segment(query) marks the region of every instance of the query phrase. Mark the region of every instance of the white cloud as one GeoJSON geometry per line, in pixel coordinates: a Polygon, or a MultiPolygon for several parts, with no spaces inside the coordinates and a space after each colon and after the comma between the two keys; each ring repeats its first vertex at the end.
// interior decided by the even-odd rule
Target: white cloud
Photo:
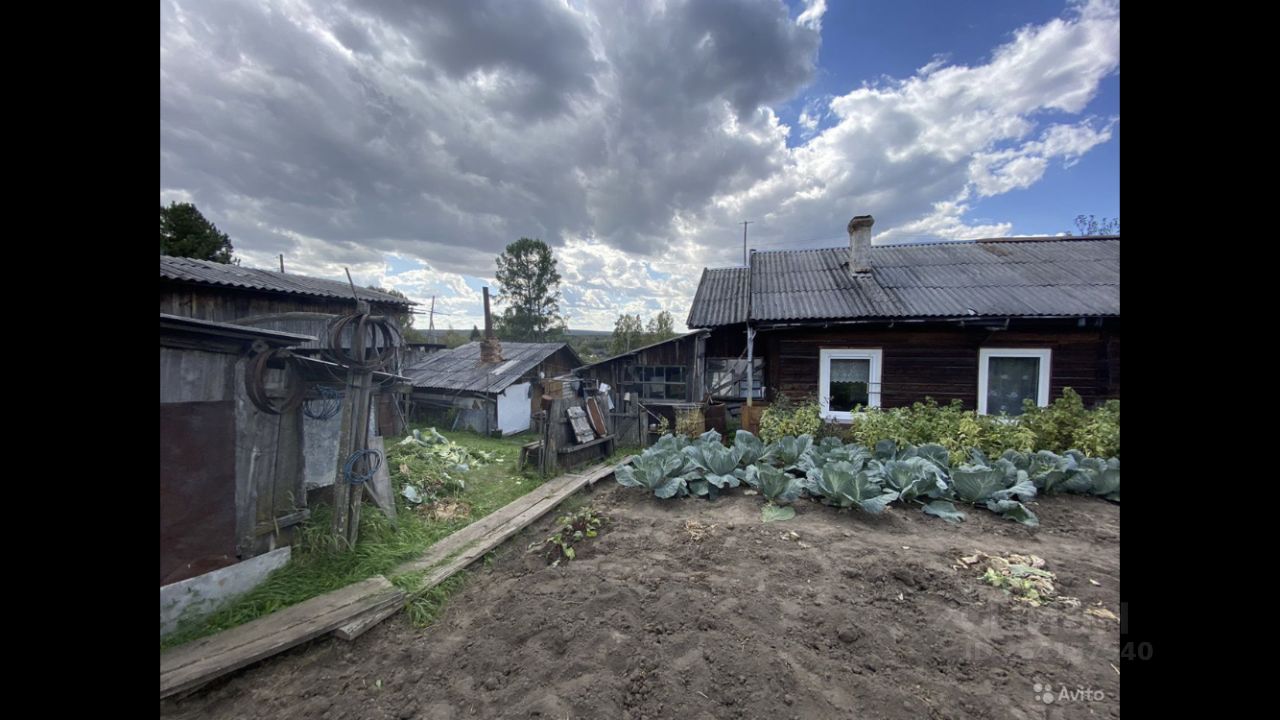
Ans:
{"type": "Polygon", "coordinates": [[[970,201],[1031,186],[1055,163],[1070,164],[1113,136],[1117,118],[1046,121],[1047,114],[1081,114],[1119,62],[1119,7],[1100,1],[1074,6],[1059,20],[1019,29],[980,66],[953,65],[940,54],[909,78],[883,79],[838,96],[809,99],[796,122],[802,143],[792,148],[773,106],[798,96],[814,77],[826,2],[807,0],[793,18],[780,0],[674,0],[646,3],[487,0],[434,7],[361,0],[342,5],[297,0],[200,2],[172,0],[161,7],[161,200],[190,201],[233,237],[237,252],[253,265],[275,267],[282,252],[288,269],[341,279],[347,266],[359,282],[395,287],[421,302],[436,294],[438,310],[461,330],[479,322],[478,282],[490,282],[496,253],[520,236],[541,237],[555,246],[565,284],[565,311],[574,327],[609,328],[617,314],[669,310],[681,325],[703,266],[741,263],[741,220],[750,219],[753,245],[773,245],[838,238],[851,214],[873,212],[879,239],[1007,234],[1009,223],[965,221],[970,201]],[[419,262],[415,270],[388,272],[390,255],[419,262]]]}

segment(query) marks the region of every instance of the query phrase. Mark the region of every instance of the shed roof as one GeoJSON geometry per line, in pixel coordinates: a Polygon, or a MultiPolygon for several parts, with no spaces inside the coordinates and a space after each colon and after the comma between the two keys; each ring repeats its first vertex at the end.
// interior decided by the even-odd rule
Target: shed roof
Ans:
{"type": "Polygon", "coordinates": [[[704,330],[696,330],[670,338],[636,348],[611,357],[581,366],[579,369],[588,368],[611,362],[627,357],[635,355],[639,353],[668,343],[679,342],[691,337],[702,334],[704,335],[709,334],[704,330]]]}
{"type": "MultiPolygon", "coordinates": [[[[351,285],[346,282],[325,279],[290,273],[250,268],[202,260],[160,255],[160,277],[167,280],[291,295],[300,295],[347,300],[352,298],[351,285]]],[[[406,308],[417,303],[390,294],[356,286],[356,293],[361,299],[371,302],[398,305],[406,308]]]]}
{"type": "Polygon", "coordinates": [[[871,318],[1052,317],[1120,316],[1119,236],[1074,238],[1024,238],[871,246],[869,273],[855,275],[848,271],[848,247],[752,253],[749,276],[747,267],[705,270],[686,323],[691,327],[710,327],[745,322],[749,312],[752,322],[871,318]]]}
{"type": "Polygon", "coordinates": [[[459,347],[430,354],[421,361],[403,370],[403,374],[411,378],[415,388],[486,393],[500,393],[560,349],[567,349],[578,366],[581,361],[571,347],[564,343],[538,343],[502,342],[502,363],[493,364],[480,362],[480,342],[472,341],[459,347]]]}

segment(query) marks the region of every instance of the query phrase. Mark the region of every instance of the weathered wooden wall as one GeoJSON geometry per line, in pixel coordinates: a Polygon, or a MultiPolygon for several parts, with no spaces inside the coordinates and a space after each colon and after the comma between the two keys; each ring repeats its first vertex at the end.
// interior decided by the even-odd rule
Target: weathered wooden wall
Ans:
{"type": "MultiPolygon", "coordinates": [[[[1119,396],[1119,321],[1109,321],[1101,327],[1078,327],[1075,322],[1025,321],[1013,323],[1007,331],[961,326],[954,324],[900,324],[896,326],[836,325],[826,328],[793,328],[758,331],[754,353],[765,358],[765,376],[770,400],[778,391],[795,400],[817,392],[821,348],[878,348],[883,350],[881,402],[883,407],[905,406],[930,396],[942,404],[958,398],[967,409],[977,407],[979,349],[986,347],[1051,348],[1050,397],[1059,397],[1065,387],[1073,387],[1088,405],[1119,396]]],[[[740,327],[717,330],[708,341],[708,356],[719,357],[721,352],[731,352],[745,335],[740,327]]]]}
{"type": "MultiPolygon", "coordinates": [[[[186,438],[183,442],[200,443],[193,451],[212,457],[234,456],[235,544],[238,555],[243,558],[254,556],[291,542],[291,527],[301,520],[300,511],[305,508],[302,413],[300,409],[281,415],[270,415],[261,412],[249,401],[244,383],[246,352],[231,349],[236,343],[209,342],[207,349],[166,346],[162,337],[160,364],[160,400],[162,405],[227,401],[234,402],[234,439],[231,444],[210,443],[197,437],[186,438]]],[[[276,370],[269,373],[268,382],[273,391],[283,393],[285,383],[300,382],[298,378],[276,370]]]]}
{"type": "Polygon", "coordinates": [[[706,353],[701,335],[690,335],[638,351],[633,354],[622,355],[581,369],[576,373],[581,377],[592,378],[609,385],[616,406],[620,406],[627,369],[636,366],[682,366],[685,370],[686,393],[684,398],[665,402],[698,402],[703,398],[705,378],[704,374],[706,353]]]}
{"type": "Polygon", "coordinates": [[[561,348],[547,358],[537,366],[531,376],[525,379],[532,380],[536,379],[540,371],[543,377],[549,378],[565,374],[578,367],[578,363],[567,348],[561,348]]]}

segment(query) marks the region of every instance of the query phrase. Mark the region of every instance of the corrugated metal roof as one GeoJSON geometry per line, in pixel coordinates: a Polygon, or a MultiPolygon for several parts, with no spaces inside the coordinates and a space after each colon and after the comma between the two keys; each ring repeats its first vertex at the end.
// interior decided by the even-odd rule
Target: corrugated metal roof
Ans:
{"type": "MultiPolygon", "coordinates": [[[[351,285],[346,282],[244,267],[188,258],[181,258],[160,255],[160,277],[169,280],[226,287],[232,287],[259,291],[350,300],[352,296],[351,285]]],[[[407,307],[416,303],[385,293],[356,286],[356,292],[359,297],[370,302],[393,304],[407,307]]]]}
{"type": "Polygon", "coordinates": [[[687,327],[710,327],[745,322],[747,310],[746,282],[747,276],[747,267],[705,269],[695,296],[687,322],[687,327]]]}
{"type": "MultiPolygon", "coordinates": [[[[1116,316],[1120,314],[1119,237],[1070,239],[1064,238],[1007,239],[871,246],[870,273],[855,275],[848,272],[848,247],[752,253],[750,273],[750,315],[753,322],[866,318],[1116,316]]],[[[689,327],[710,327],[743,322],[747,315],[745,268],[705,270],[689,315],[689,327]]]]}
{"type": "Polygon", "coordinates": [[[502,363],[488,364],[480,362],[480,342],[474,341],[453,349],[430,354],[420,362],[403,370],[403,374],[411,378],[415,388],[486,393],[499,393],[561,348],[567,348],[573,352],[565,343],[536,343],[502,342],[502,363]]]}

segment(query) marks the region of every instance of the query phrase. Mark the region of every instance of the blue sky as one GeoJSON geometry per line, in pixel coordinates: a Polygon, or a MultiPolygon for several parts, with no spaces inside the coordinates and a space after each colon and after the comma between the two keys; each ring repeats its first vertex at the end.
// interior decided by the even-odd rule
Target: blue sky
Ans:
{"type": "Polygon", "coordinates": [[[278,253],[297,272],[393,287],[426,306],[435,295],[439,327],[480,325],[480,287],[493,283],[494,259],[506,244],[527,235],[552,245],[564,280],[563,313],[574,328],[609,329],[620,314],[671,312],[681,328],[702,269],[741,263],[741,220],[751,220],[751,247],[770,250],[843,245],[848,218],[870,212],[876,219],[874,243],[1068,233],[1076,215],[1119,216],[1119,5],[1113,0],[826,2],[822,0],[574,0],[485,0],[437,5],[300,0],[165,0],[161,6],[161,202],[190,201],[231,237],[238,256],[249,266],[274,267],[278,253]]]}
{"type": "MultiPolygon", "coordinates": [[[[1039,25],[1061,16],[1066,6],[1060,1],[996,0],[948,2],[935,0],[900,0],[892,2],[831,2],[823,16],[822,43],[815,81],[802,94],[778,108],[779,118],[793,126],[804,107],[815,98],[842,94],[864,83],[875,83],[884,78],[906,78],[938,57],[950,64],[977,65],[989,60],[994,49],[1012,40],[1015,29],[1039,25]]],[[[1075,230],[1073,220],[1079,214],[1119,218],[1119,128],[1117,124],[1111,141],[1096,147],[1070,167],[1054,163],[1040,182],[1030,187],[975,202],[967,215],[979,223],[1012,222],[1014,235],[1055,234],[1075,230]]],[[[1086,111],[1104,117],[1119,116],[1119,72],[1102,79],[1098,92],[1086,111]]],[[[1067,114],[1049,111],[1041,116],[1046,120],[1065,120],[1067,114]]],[[[803,142],[798,132],[787,139],[790,147],[803,142]]],[[[794,11],[803,4],[791,2],[794,11]]]]}

